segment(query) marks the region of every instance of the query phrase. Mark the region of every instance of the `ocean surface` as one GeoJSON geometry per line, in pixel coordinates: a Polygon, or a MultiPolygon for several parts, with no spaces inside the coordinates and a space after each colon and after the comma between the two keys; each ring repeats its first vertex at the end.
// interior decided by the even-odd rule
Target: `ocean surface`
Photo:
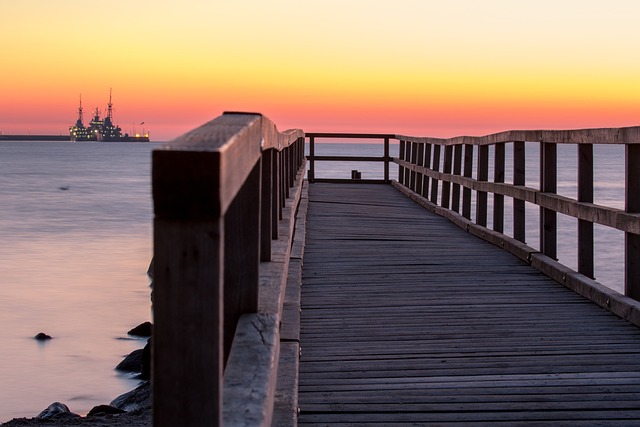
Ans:
{"type": "MultiPolygon", "coordinates": [[[[138,381],[113,370],[125,355],[144,346],[146,340],[127,336],[127,330],[151,318],[150,291],[146,273],[152,254],[152,212],[150,174],[150,152],[157,144],[115,143],[20,142],[0,141],[0,339],[0,423],[15,417],[34,416],[54,401],[66,403],[74,413],[85,414],[95,405],[106,403],[137,386],[138,381]],[[42,344],[32,338],[40,331],[55,338],[42,344]]],[[[624,148],[615,146],[595,146],[595,203],[624,208],[624,148]]],[[[596,226],[596,279],[620,292],[623,278],[624,233],[596,226]]],[[[353,169],[362,170],[362,178],[382,178],[382,164],[317,162],[316,177],[350,177],[353,169]]],[[[575,197],[576,147],[559,146],[559,194],[575,197]]],[[[559,260],[575,269],[576,220],[559,216],[559,260]]],[[[357,143],[316,144],[316,155],[382,155],[382,145],[357,143]]],[[[537,187],[538,144],[527,144],[527,186],[537,187]]],[[[537,248],[538,206],[527,206],[527,243],[537,248]]],[[[398,146],[392,143],[391,156],[397,156],[398,146]]],[[[392,166],[391,177],[397,179],[398,167],[392,166]]],[[[511,234],[511,223],[506,221],[507,234],[511,234]]],[[[505,200],[508,219],[511,204],[505,200]]]]}
{"type": "Polygon", "coordinates": [[[155,144],[116,143],[0,142],[0,326],[0,423],[15,417],[34,416],[55,401],[66,403],[74,413],[85,414],[95,405],[109,403],[113,398],[134,388],[140,382],[113,370],[126,354],[145,345],[146,340],[128,336],[127,331],[145,321],[151,320],[149,281],[146,274],[152,254],[152,209],[150,193],[150,153],[155,144]],[[39,331],[50,335],[54,338],[44,343],[32,339],[39,331]]]}

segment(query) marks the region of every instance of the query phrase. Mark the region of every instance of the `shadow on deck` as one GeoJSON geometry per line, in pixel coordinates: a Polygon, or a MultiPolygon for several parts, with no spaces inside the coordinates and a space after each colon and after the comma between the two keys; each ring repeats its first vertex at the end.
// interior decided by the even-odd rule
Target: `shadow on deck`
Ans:
{"type": "Polygon", "coordinates": [[[302,286],[300,342],[302,350],[299,384],[300,425],[499,425],[640,425],[640,329],[560,285],[512,255],[459,229],[451,222],[425,210],[389,185],[312,183],[309,188],[302,286]]]}

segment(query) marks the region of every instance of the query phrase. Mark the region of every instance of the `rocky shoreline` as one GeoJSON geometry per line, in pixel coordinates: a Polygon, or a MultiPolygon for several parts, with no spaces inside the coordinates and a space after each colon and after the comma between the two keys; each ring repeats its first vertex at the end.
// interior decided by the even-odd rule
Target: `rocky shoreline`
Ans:
{"type": "MultiPolygon", "coordinates": [[[[89,426],[99,427],[104,426],[118,426],[147,427],[152,425],[151,401],[150,364],[150,350],[152,330],[151,322],[146,322],[129,331],[129,335],[148,338],[146,346],[142,349],[136,350],[127,356],[115,369],[120,371],[138,373],[138,377],[142,382],[139,386],[129,392],[117,397],[108,404],[95,406],[85,417],[72,413],[64,403],[54,402],[34,418],[15,418],[0,425],[4,427],[25,426],[89,426]]],[[[35,339],[42,339],[39,333],[35,339]]]]}

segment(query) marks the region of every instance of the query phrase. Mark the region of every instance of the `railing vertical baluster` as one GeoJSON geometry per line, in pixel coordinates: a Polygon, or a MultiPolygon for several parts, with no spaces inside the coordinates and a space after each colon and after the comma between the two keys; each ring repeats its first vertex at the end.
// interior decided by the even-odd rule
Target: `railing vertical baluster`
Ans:
{"type": "Polygon", "coordinates": [[[272,189],[273,193],[272,200],[272,239],[278,239],[279,235],[279,222],[282,218],[283,213],[280,201],[281,195],[280,187],[281,177],[281,169],[280,167],[281,151],[275,151],[272,160],[272,189]]]}
{"type": "MultiPolygon", "coordinates": [[[[469,144],[465,144],[464,155],[464,176],[468,178],[472,178],[473,164],[473,145],[469,144]]],[[[467,219],[471,219],[471,189],[465,186],[463,189],[463,217],[467,219]]]]}
{"type": "MultiPolygon", "coordinates": [[[[418,144],[417,151],[417,164],[420,168],[424,167],[424,144],[418,144]]],[[[421,195],[423,194],[424,174],[421,172],[417,173],[416,186],[415,192],[421,195]]]]}
{"type": "MultiPolygon", "coordinates": [[[[594,187],[593,178],[593,144],[577,144],[578,152],[578,202],[593,203],[593,191],[594,187]]],[[[593,223],[586,220],[578,219],[578,272],[590,278],[594,279],[594,232],[593,223]]]]}
{"type": "MultiPolygon", "coordinates": [[[[426,169],[431,169],[431,157],[432,151],[431,149],[432,145],[427,143],[425,143],[424,165],[426,169]]],[[[429,194],[430,184],[430,177],[425,174],[424,177],[423,187],[423,191],[422,196],[428,198],[429,194]]]]}
{"type": "MultiPolygon", "coordinates": [[[[417,143],[411,141],[410,145],[409,162],[413,165],[417,165],[417,143]]],[[[411,169],[410,174],[409,188],[413,191],[416,191],[416,173],[414,169],[411,169]]]]}
{"type": "MultiPolygon", "coordinates": [[[[625,153],[625,174],[626,178],[625,187],[625,211],[631,213],[640,213],[640,145],[636,144],[626,144],[625,153]]],[[[630,297],[636,300],[640,300],[640,235],[627,232],[625,234],[625,294],[630,297]]]]}
{"type": "MultiPolygon", "coordinates": [[[[399,159],[401,160],[405,160],[405,157],[406,143],[404,140],[400,140],[399,143],[399,159]]],[[[404,176],[405,176],[404,172],[405,168],[403,166],[399,166],[398,169],[399,173],[398,174],[398,180],[401,185],[405,185],[407,184],[405,181],[404,176]]]]}
{"type": "MultiPolygon", "coordinates": [[[[445,148],[444,159],[443,172],[449,174],[451,173],[453,158],[453,146],[447,145],[445,148]]],[[[449,209],[451,196],[450,191],[451,187],[451,183],[448,181],[444,181],[442,185],[442,189],[441,204],[443,208],[449,209]]]]}
{"type": "MultiPolygon", "coordinates": [[[[513,186],[525,186],[525,142],[521,141],[515,141],[513,144],[513,186]]],[[[520,199],[514,198],[513,201],[513,238],[524,243],[526,235],[525,230],[525,201],[520,199]]]]}
{"type": "MultiPolygon", "coordinates": [[[[540,142],[540,191],[544,193],[556,193],[557,189],[557,143],[552,143],[540,142]]],[[[557,259],[557,214],[555,211],[540,207],[540,249],[543,254],[553,259],[557,259]]]]}
{"type": "Polygon", "coordinates": [[[389,171],[390,161],[390,138],[385,136],[384,141],[384,179],[385,183],[388,183],[390,179],[389,171]]]}
{"type": "MultiPolygon", "coordinates": [[[[403,161],[404,160],[408,162],[409,164],[411,160],[411,153],[412,143],[410,142],[406,142],[406,144],[403,161]]],[[[411,174],[411,169],[409,168],[404,168],[404,182],[407,187],[409,187],[411,182],[410,178],[411,174]]]]}
{"type": "Polygon", "coordinates": [[[310,183],[314,182],[315,178],[315,139],[313,136],[309,137],[309,154],[308,159],[309,161],[308,180],[310,183]]]}
{"type": "MultiPolygon", "coordinates": [[[[480,145],[478,150],[477,169],[477,181],[488,181],[489,145],[480,145]]],[[[488,196],[486,191],[476,191],[476,224],[487,227],[487,204],[488,196]]]]}
{"type": "MultiPolygon", "coordinates": [[[[456,144],[454,148],[453,174],[457,176],[461,176],[462,158],[462,154],[463,144],[456,144]]],[[[459,212],[460,208],[460,184],[453,184],[452,189],[452,200],[451,209],[455,212],[459,212]]]]}
{"type": "MultiPolygon", "coordinates": [[[[494,182],[499,183],[504,183],[505,179],[505,143],[495,143],[494,162],[494,182]]],[[[500,233],[504,233],[504,195],[494,194],[493,221],[493,229],[500,233]]]]}
{"type": "MultiPolygon", "coordinates": [[[[441,146],[437,144],[433,146],[433,151],[432,170],[438,173],[440,166],[440,156],[441,146]]],[[[439,180],[432,178],[431,183],[431,194],[430,201],[435,204],[438,204],[438,186],[439,180]]]]}
{"type": "Polygon", "coordinates": [[[271,260],[271,244],[273,229],[273,218],[272,220],[273,211],[272,207],[275,202],[273,197],[274,195],[272,174],[273,176],[273,149],[268,149],[262,152],[262,177],[261,200],[261,224],[260,247],[260,261],[267,262],[271,260]]]}

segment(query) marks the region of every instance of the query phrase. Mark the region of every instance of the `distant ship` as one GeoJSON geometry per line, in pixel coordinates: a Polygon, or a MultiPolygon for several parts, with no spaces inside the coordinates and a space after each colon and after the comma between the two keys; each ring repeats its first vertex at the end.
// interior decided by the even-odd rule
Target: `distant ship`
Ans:
{"type": "Polygon", "coordinates": [[[133,142],[150,142],[149,132],[143,133],[143,135],[129,135],[128,133],[122,134],[121,128],[113,123],[113,112],[112,95],[110,89],[110,95],[107,112],[107,116],[103,119],[100,118],[100,112],[97,107],[94,111],[94,115],[88,126],[84,126],[82,100],[81,96],[78,111],[78,118],[75,125],[69,127],[70,140],[74,142],[79,141],[133,142]]]}

